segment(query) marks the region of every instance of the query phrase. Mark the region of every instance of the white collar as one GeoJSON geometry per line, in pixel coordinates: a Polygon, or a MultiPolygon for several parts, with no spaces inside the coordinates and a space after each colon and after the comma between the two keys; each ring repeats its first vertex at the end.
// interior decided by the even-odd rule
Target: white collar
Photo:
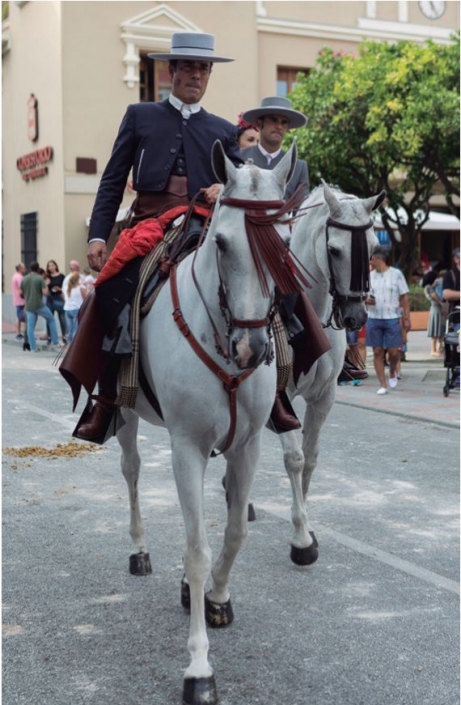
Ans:
{"type": "Polygon", "coordinates": [[[175,96],[171,93],[169,96],[169,101],[171,105],[179,111],[185,119],[189,118],[191,114],[199,112],[201,109],[200,103],[186,104],[181,101],[175,96]]]}
{"type": "Polygon", "coordinates": [[[268,164],[280,154],[282,150],[281,148],[274,152],[269,153],[260,143],[258,143],[258,147],[261,152],[266,158],[268,162],[268,164]]]}

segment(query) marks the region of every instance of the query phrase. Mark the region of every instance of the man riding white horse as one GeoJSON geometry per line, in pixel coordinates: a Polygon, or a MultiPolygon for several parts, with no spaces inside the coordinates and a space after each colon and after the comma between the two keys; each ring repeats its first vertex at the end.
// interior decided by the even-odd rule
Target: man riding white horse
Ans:
{"type": "MultiPolygon", "coordinates": [[[[242,116],[245,121],[258,127],[259,131],[259,144],[241,150],[241,155],[244,160],[250,160],[259,168],[273,170],[287,152],[282,149],[282,142],[288,131],[305,126],[308,121],[306,116],[292,108],[290,99],[274,96],[265,98],[261,102],[260,107],[245,111],[242,116]]],[[[274,408],[277,408],[277,433],[299,429],[301,425],[290,405],[285,393],[292,370],[292,355],[288,346],[288,342],[283,323],[290,328],[291,337],[296,330],[301,333],[302,327],[293,314],[297,299],[295,295],[282,298],[280,309],[283,315],[283,322],[279,312],[274,319],[274,332],[277,368],[277,390],[274,408]]],[[[293,175],[287,185],[284,196],[287,201],[298,189],[301,201],[309,196],[309,179],[307,163],[303,160],[297,159],[293,175]]]]}
{"type": "MultiPolygon", "coordinates": [[[[189,222],[189,232],[200,232],[208,210],[217,199],[220,189],[212,169],[211,156],[213,143],[219,139],[226,154],[236,166],[241,164],[236,137],[236,128],[224,119],[208,113],[200,105],[206,90],[213,64],[233,60],[214,55],[214,35],[194,33],[178,33],[173,35],[171,52],[167,54],[150,54],[150,59],[169,60],[169,72],[172,83],[172,92],[168,99],[158,103],[143,103],[129,106],[121,124],[112,153],[101,180],[90,222],[87,257],[91,268],[98,271],[105,267],[96,284],[94,301],[82,311],[78,334],[60,366],[60,371],[73,389],[74,407],[82,384],[91,396],[97,379],[100,393],[92,397],[96,404],[86,409],[73,434],[82,439],[100,443],[104,441],[116,408],[117,382],[121,358],[127,355],[127,343],[120,344],[123,312],[127,310],[136,290],[143,257],[131,255],[127,264],[114,269],[114,253],[107,261],[106,244],[111,232],[131,168],[137,197],[133,204],[129,230],[121,235],[128,235],[128,250],[133,231],[142,237],[152,238],[152,248],[161,240],[167,229],[166,216],[179,206],[188,207],[194,198],[194,211],[189,222]]],[[[284,425],[277,415],[281,405],[274,405],[272,420],[276,426],[284,425]]],[[[136,254],[147,254],[143,249],[136,254]]]]}

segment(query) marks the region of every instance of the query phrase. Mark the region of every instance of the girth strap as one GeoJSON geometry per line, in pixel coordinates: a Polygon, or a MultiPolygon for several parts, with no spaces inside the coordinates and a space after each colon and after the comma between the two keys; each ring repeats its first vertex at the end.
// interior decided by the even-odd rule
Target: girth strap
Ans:
{"type": "Polygon", "coordinates": [[[240,384],[250,376],[257,368],[252,368],[245,371],[238,375],[229,375],[204,349],[193,334],[184,318],[180,308],[179,294],[177,286],[176,273],[177,266],[173,266],[170,272],[170,283],[173,306],[173,318],[180,331],[196,354],[205,365],[211,371],[222,381],[224,389],[229,395],[231,419],[227,439],[223,448],[218,454],[213,451],[212,455],[216,456],[225,452],[231,445],[234,439],[237,421],[237,391],[240,384]]]}

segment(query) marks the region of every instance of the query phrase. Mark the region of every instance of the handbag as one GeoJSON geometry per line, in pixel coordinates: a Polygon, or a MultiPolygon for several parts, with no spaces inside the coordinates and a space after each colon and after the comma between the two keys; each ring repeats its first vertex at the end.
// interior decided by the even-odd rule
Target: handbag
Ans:
{"type": "Polygon", "coordinates": [[[53,297],[52,298],[52,305],[53,309],[58,311],[63,310],[64,306],[64,299],[61,294],[59,296],[53,297]]]}

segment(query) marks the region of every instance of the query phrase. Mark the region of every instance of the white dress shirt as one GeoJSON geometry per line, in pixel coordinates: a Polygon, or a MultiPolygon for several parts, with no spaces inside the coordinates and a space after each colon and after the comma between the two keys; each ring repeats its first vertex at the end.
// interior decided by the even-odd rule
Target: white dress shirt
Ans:
{"type": "Polygon", "coordinates": [[[281,148],[274,152],[269,153],[264,147],[262,147],[260,143],[258,143],[258,147],[262,154],[266,157],[267,163],[269,166],[271,162],[271,161],[277,157],[281,152],[282,150],[281,148]]]}
{"type": "Polygon", "coordinates": [[[173,94],[169,94],[169,100],[170,104],[175,108],[180,111],[184,119],[189,119],[191,114],[199,112],[201,109],[201,103],[189,104],[185,104],[175,96],[173,94]]]}

